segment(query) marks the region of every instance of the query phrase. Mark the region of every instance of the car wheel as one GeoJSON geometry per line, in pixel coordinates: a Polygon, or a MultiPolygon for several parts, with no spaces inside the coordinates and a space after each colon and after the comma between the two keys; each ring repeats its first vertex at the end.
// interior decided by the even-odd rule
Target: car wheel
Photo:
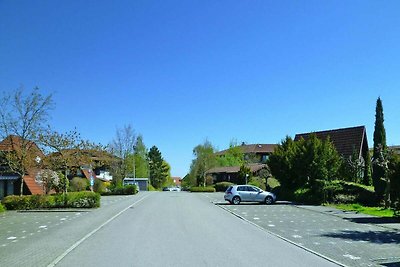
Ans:
{"type": "Polygon", "coordinates": [[[271,196],[267,196],[265,199],[265,204],[269,205],[273,203],[273,198],[271,196]]]}
{"type": "Polygon", "coordinates": [[[240,197],[236,196],[232,199],[232,203],[235,205],[236,205],[240,204],[240,200],[241,202],[240,197]]]}

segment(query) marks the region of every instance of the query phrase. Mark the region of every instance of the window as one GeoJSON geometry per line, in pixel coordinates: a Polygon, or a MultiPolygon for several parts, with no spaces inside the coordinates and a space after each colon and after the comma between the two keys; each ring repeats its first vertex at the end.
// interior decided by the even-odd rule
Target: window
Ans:
{"type": "Polygon", "coordinates": [[[247,191],[254,192],[258,192],[256,189],[250,186],[247,186],[247,191]]]}
{"type": "Polygon", "coordinates": [[[238,186],[237,191],[247,191],[245,186],[238,186]]]}

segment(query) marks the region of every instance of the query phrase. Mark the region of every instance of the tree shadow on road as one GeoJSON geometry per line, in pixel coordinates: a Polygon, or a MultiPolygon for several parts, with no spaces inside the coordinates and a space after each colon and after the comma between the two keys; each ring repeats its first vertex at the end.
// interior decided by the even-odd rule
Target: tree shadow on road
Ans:
{"type": "Polygon", "coordinates": [[[364,241],[372,243],[381,244],[400,244],[400,233],[395,231],[390,230],[384,231],[369,231],[365,232],[361,231],[354,231],[346,230],[341,232],[333,233],[328,233],[321,236],[344,239],[355,241],[364,241]]]}
{"type": "Polygon", "coordinates": [[[400,223],[400,218],[390,217],[361,217],[357,218],[346,218],[346,220],[348,220],[352,222],[364,224],[387,224],[400,223]]]}

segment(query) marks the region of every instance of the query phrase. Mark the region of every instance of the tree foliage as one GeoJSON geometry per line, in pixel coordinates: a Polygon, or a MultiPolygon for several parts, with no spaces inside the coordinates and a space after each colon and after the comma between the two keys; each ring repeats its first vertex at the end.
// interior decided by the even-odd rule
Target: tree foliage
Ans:
{"type": "Polygon", "coordinates": [[[268,164],[272,174],[280,183],[283,189],[293,192],[299,188],[308,188],[312,190],[318,190],[319,180],[330,181],[336,177],[340,166],[340,158],[336,150],[330,140],[319,140],[314,133],[306,140],[302,139],[296,142],[289,137],[282,141],[281,145],[276,148],[273,154],[269,157],[268,164]]]}
{"type": "Polygon", "coordinates": [[[231,143],[229,149],[222,155],[216,157],[216,165],[221,167],[232,166],[240,166],[245,163],[244,159],[244,155],[242,150],[241,147],[231,143]]]}
{"type": "Polygon", "coordinates": [[[165,163],[161,153],[157,147],[155,146],[154,146],[150,148],[148,155],[149,162],[149,166],[150,182],[153,187],[157,189],[161,188],[164,183],[166,182],[169,175],[169,167],[165,163]]]}
{"type": "MultiPolygon", "coordinates": [[[[380,97],[377,99],[376,106],[375,120],[374,137],[373,139],[374,141],[373,162],[377,163],[381,153],[385,154],[387,149],[386,140],[386,133],[384,125],[384,118],[382,101],[381,101],[380,97]]],[[[379,164],[372,164],[372,179],[375,190],[376,195],[378,200],[384,199],[383,198],[386,186],[384,180],[386,174],[383,166],[379,164]]]]}
{"type": "Polygon", "coordinates": [[[110,143],[108,147],[110,152],[117,157],[121,159],[118,163],[114,165],[112,170],[113,176],[113,183],[117,185],[122,185],[122,179],[128,176],[129,172],[133,173],[133,167],[129,170],[129,165],[132,166],[133,160],[130,156],[134,154],[135,149],[136,135],[134,130],[131,125],[126,125],[122,128],[117,128],[115,137],[110,143]]]}
{"type": "Polygon", "coordinates": [[[149,164],[147,158],[148,151],[143,141],[143,136],[139,134],[136,139],[134,157],[135,167],[136,177],[149,177],[149,164]]]}
{"type": "Polygon", "coordinates": [[[206,172],[210,169],[216,166],[217,162],[216,163],[215,149],[212,145],[210,141],[206,140],[202,144],[197,145],[193,150],[193,154],[196,159],[193,159],[191,164],[189,176],[192,183],[191,185],[205,186],[206,182],[206,172]]]}
{"type": "MultiPolygon", "coordinates": [[[[13,150],[3,156],[4,164],[6,164],[12,172],[17,174],[22,177],[26,174],[33,168],[37,167],[38,159],[40,152],[36,146],[35,142],[40,133],[44,131],[45,125],[49,116],[49,112],[53,107],[52,95],[43,95],[38,88],[34,88],[31,92],[25,94],[24,89],[20,88],[9,93],[4,93],[0,101],[0,135],[4,138],[9,137],[13,150]]],[[[22,178],[20,192],[23,193],[23,180],[22,178]]]]}

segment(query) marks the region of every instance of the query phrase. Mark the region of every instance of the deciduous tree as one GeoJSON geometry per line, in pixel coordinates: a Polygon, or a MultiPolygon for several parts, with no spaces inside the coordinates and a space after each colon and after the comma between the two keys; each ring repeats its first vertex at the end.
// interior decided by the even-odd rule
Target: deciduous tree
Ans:
{"type": "Polygon", "coordinates": [[[0,135],[4,138],[8,138],[13,151],[5,154],[3,158],[11,171],[21,176],[21,182],[20,193],[23,194],[23,188],[24,182],[22,177],[27,174],[30,170],[36,166],[39,161],[38,155],[39,153],[35,143],[40,133],[44,131],[45,125],[49,116],[49,112],[53,107],[52,95],[43,95],[38,88],[34,88],[31,92],[27,93],[21,88],[9,93],[4,93],[0,101],[0,135]]]}

